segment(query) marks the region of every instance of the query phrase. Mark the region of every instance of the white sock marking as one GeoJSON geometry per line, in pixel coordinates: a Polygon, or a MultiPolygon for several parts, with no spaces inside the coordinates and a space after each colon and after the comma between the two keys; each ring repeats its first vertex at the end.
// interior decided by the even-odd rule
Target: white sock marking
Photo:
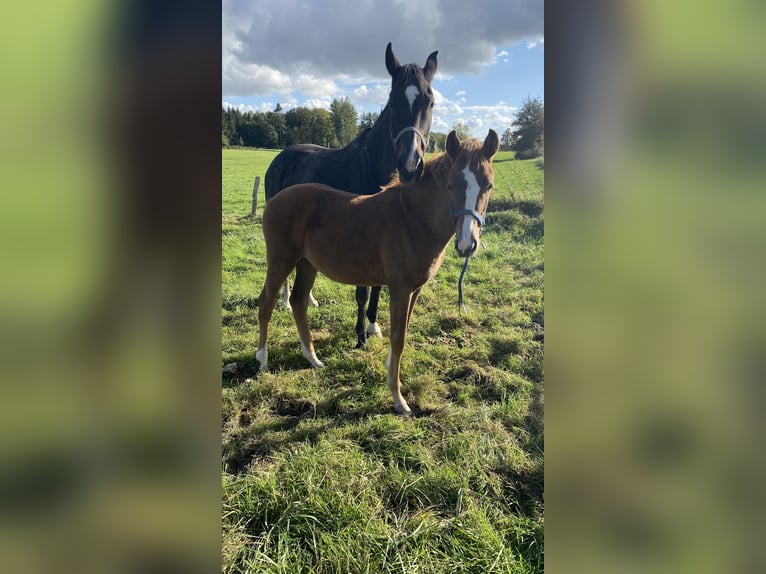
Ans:
{"type": "Polygon", "coordinates": [[[285,281],[282,293],[282,299],[283,305],[287,311],[292,311],[291,305],[289,301],[290,293],[289,281],[285,281]]]}
{"type": "Polygon", "coordinates": [[[265,345],[262,349],[258,349],[255,356],[260,365],[259,368],[259,372],[263,372],[267,368],[267,364],[268,356],[267,346],[265,345]]]}
{"type": "Polygon", "coordinates": [[[308,347],[301,343],[301,347],[302,355],[311,363],[312,367],[316,368],[320,368],[325,365],[319,360],[314,352],[310,351],[308,347]]]}

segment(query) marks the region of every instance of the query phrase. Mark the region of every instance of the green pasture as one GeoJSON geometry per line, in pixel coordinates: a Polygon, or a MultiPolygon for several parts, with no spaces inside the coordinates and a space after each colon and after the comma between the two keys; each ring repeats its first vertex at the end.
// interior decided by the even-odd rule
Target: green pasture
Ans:
{"type": "Polygon", "coordinates": [[[354,287],[334,283],[319,275],[313,290],[321,306],[308,311],[317,354],[327,367],[313,371],[303,358],[292,316],[277,305],[269,331],[269,372],[256,375],[257,299],[265,277],[265,247],[259,222],[264,202],[261,182],[258,215],[249,219],[254,176],[263,176],[276,151],[223,149],[223,238],[222,365],[236,363],[236,371],[222,375],[223,572],[430,572],[542,572],[544,551],[543,518],[543,357],[544,335],[543,290],[543,173],[532,160],[516,162],[509,151],[495,156],[495,185],[482,238],[486,245],[470,263],[463,287],[468,316],[457,313],[457,282],[462,262],[451,247],[437,276],[423,289],[412,319],[402,362],[403,393],[415,415],[407,419],[394,414],[383,367],[388,347],[388,299],[384,287],[379,316],[384,338],[371,339],[364,350],[356,350],[354,287]]]}

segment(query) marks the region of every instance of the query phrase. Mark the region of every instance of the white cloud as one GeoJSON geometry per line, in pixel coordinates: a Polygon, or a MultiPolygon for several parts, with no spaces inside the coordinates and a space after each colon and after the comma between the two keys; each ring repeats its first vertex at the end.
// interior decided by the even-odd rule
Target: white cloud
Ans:
{"type": "Polygon", "coordinates": [[[270,94],[274,93],[281,94],[289,94],[292,88],[290,77],[275,69],[256,64],[245,64],[230,56],[223,64],[222,91],[224,96],[242,96],[270,94]]]}
{"type": "Polygon", "coordinates": [[[331,101],[326,99],[312,98],[304,101],[302,105],[303,107],[312,108],[321,108],[329,110],[330,109],[331,101]]]}
{"type": "Polygon", "coordinates": [[[449,74],[441,72],[437,68],[437,72],[434,76],[434,81],[437,82],[446,81],[451,80],[454,76],[453,74],[449,74]]]}
{"type": "Polygon", "coordinates": [[[359,83],[384,83],[390,80],[384,65],[384,53],[387,42],[392,41],[395,54],[402,63],[415,62],[422,66],[432,51],[440,50],[436,81],[446,81],[457,74],[479,73],[492,62],[498,45],[508,46],[543,33],[543,0],[528,0],[521,2],[495,0],[479,3],[459,3],[452,0],[427,0],[401,3],[394,8],[383,0],[350,3],[345,0],[327,0],[310,4],[301,0],[222,0],[222,83],[224,96],[287,94],[295,90],[301,91],[311,98],[325,99],[338,93],[338,84],[352,77],[359,83]]]}
{"type": "Polygon", "coordinates": [[[503,49],[499,51],[499,52],[495,54],[492,60],[492,64],[495,64],[499,62],[502,57],[502,62],[508,62],[508,58],[506,56],[510,53],[503,49]]]}
{"type": "Polygon", "coordinates": [[[449,124],[438,115],[439,114],[434,113],[432,117],[432,131],[442,132],[448,129],[450,124],[449,124]]]}
{"type": "Polygon", "coordinates": [[[376,84],[371,87],[365,84],[363,84],[352,90],[353,97],[350,98],[355,102],[359,102],[371,104],[375,104],[381,106],[385,105],[388,99],[390,88],[390,84],[376,84]]]}
{"type": "Polygon", "coordinates": [[[257,110],[273,109],[278,101],[285,110],[301,105],[328,107],[333,98],[349,97],[359,113],[379,111],[388,99],[390,80],[384,61],[385,46],[390,41],[401,64],[415,62],[422,66],[431,52],[438,50],[438,69],[434,80],[435,103],[432,130],[444,132],[462,118],[479,138],[491,127],[501,133],[510,125],[515,109],[501,102],[493,105],[470,105],[479,97],[516,98],[515,90],[498,87],[497,97],[471,83],[470,94],[457,82],[450,82],[452,99],[445,97],[435,87],[466,74],[492,74],[489,65],[508,61],[510,47],[520,43],[532,50],[544,47],[543,0],[525,0],[521,2],[495,0],[479,3],[468,3],[451,0],[425,0],[393,4],[380,0],[350,3],[345,0],[327,0],[310,4],[303,0],[222,0],[222,96],[229,102],[245,101],[257,110]]]}
{"type": "Polygon", "coordinates": [[[240,96],[269,95],[273,94],[288,96],[296,90],[311,97],[325,99],[330,98],[338,92],[339,88],[335,82],[330,79],[318,77],[305,73],[294,75],[286,74],[276,69],[264,65],[244,63],[230,56],[223,64],[222,85],[222,92],[224,96],[240,96]]]}
{"type": "Polygon", "coordinates": [[[446,115],[450,116],[457,115],[462,115],[464,112],[462,107],[456,102],[445,98],[440,91],[432,86],[434,97],[434,110],[443,116],[446,115]]]}
{"type": "Polygon", "coordinates": [[[236,109],[243,113],[251,112],[255,112],[257,110],[251,105],[247,105],[243,103],[236,105],[226,101],[222,102],[222,107],[227,110],[236,109]]]}
{"type": "Polygon", "coordinates": [[[453,128],[457,121],[463,121],[468,125],[474,137],[481,138],[485,137],[489,129],[494,129],[500,136],[510,126],[517,108],[502,101],[492,105],[471,105],[459,107],[461,113],[448,113],[455,110],[446,104],[443,108],[435,108],[432,124],[432,130],[443,132],[453,128]]]}

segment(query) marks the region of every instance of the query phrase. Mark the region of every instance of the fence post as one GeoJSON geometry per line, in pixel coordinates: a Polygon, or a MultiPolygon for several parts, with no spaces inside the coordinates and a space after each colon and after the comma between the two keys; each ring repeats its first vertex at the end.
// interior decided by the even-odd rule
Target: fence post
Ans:
{"type": "Polygon", "coordinates": [[[256,176],[254,182],[253,192],[252,197],[252,203],[251,216],[255,216],[257,208],[257,198],[260,181],[260,176],[256,176]]]}

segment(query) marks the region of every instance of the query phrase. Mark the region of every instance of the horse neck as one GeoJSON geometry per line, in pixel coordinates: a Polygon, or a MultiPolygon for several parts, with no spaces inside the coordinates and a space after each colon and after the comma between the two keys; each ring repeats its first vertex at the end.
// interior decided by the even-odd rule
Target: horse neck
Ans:
{"type": "Polygon", "coordinates": [[[366,173],[373,174],[373,178],[380,187],[389,182],[396,167],[396,158],[390,132],[390,122],[391,112],[390,105],[386,104],[379,117],[368,132],[360,136],[365,140],[361,142],[362,146],[366,173]]]}
{"type": "Polygon", "coordinates": [[[451,200],[447,177],[451,164],[451,159],[445,154],[426,163],[423,175],[419,182],[411,184],[402,184],[401,195],[401,200],[407,212],[415,217],[418,226],[427,228],[433,236],[443,243],[447,243],[454,233],[454,226],[452,220],[451,200]]]}

